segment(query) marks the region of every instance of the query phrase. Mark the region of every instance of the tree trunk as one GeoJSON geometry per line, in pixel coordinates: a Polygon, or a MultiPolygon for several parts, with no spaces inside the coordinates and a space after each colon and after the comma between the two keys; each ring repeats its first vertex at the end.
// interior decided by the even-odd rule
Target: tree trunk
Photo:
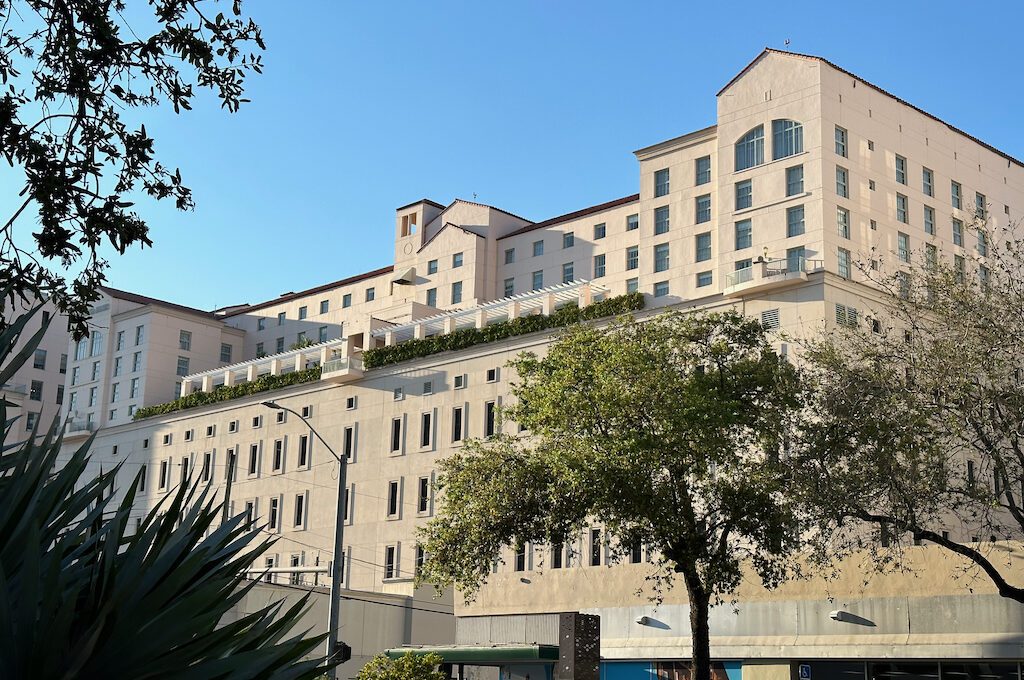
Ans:
{"type": "Polygon", "coordinates": [[[710,599],[697,575],[684,573],[684,580],[686,584],[690,608],[690,621],[692,641],[692,671],[691,680],[711,680],[710,642],[709,619],[710,599]]]}

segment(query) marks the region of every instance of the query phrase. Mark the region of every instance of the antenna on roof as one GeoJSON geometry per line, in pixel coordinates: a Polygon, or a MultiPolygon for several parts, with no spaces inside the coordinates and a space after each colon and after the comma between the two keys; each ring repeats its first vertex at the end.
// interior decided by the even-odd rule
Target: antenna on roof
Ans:
{"type": "Polygon", "coordinates": [[[474,191],[473,196],[474,201],[478,200],[477,199],[477,193],[475,192],[474,191]]]}

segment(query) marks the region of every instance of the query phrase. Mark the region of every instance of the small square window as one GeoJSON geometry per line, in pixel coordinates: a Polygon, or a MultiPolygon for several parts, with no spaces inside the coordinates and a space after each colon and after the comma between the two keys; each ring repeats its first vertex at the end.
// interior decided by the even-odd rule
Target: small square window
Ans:
{"type": "Polygon", "coordinates": [[[535,257],[543,255],[544,251],[544,240],[534,241],[532,248],[533,256],[535,257]]]}
{"type": "Polygon", "coordinates": [[[486,376],[486,381],[489,383],[493,383],[498,381],[499,377],[499,368],[493,368],[487,369],[486,376]]]}
{"type": "Polygon", "coordinates": [[[312,406],[308,405],[302,407],[301,413],[303,418],[307,418],[311,417],[312,413],[312,406]]]}
{"type": "Polygon", "coordinates": [[[404,389],[401,387],[393,388],[393,401],[399,401],[404,399],[404,389]]]}
{"type": "Polygon", "coordinates": [[[346,398],[346,410],[355,410],[357,406],[357,400],[356,396],[350,396],[346,398]]]}
{"type": "Polygon", "coordinates": [[[511,264],[515,262],[515,248],[509,248],[504,250],[504,262],[507,266],[507,264],[511,264]]]}
{"type": "Polygon", "coordinates": [[[329,309],[329,300],[321,300],[319,308],[319,313],[324,314],[328,313],[329,309]]]}
{"type": "Polygon", "coordinates": [[[452,267],[457,268],[463,266],[463,253],[459,252],[452,255],[452,267]]]}
{"type": "Polygon", "coordinates": [[[257,428],[261,427],[262,423],[262,416],[254,416],[252,419],[252,426],[253,428],[257,428]]]}
{"type": "Polygon", "coordinates": [[[189,442],[193,440],[193,436],[194,432],[192,429],[189,429],[184,432],[184,441],[189,442]]]}
{"type": "Polygon", "coordinates": [[[875,180],[871,179],[868,180],[869,186],[869,190],[871,191],[875,191],[876,189],[876,185],[875,180]]]}
{"type": "Polygon", "coordinates": [[[286,412],[282,410],[278,410],[276,413],[276,423],[284,423],[286,420],[286,412]]]}
{"type": "Polygon", "coordinates": [[[594,226],[594,240],[598,240],[602,239],[606,237],[606,223],[599,223],[594,226]]]}
{"type": "Polygon", "coordinates": [[[631,278],[626,281],[626,289],[627,293],[636,293],[639,289],[639,278],[631,278]]]}
{"type": "Polygon", "coordinates": [[[462,389],[466,387],[467,383],[467,374],[460,374],[455,376],[454,377],[454,389],[462,389]]]}
{"type": "Polygon", "coordinates": [[[172,441],[172,435],[170,434],[164,434],[163,437],[163,445],[170,445],[172,441]]]}
{"type": "Polygon", "coordinates": [[[365,301],[368,302],[375,300],[375,287],[368,287],[365,292],[365,301]]]}
{"type": "Polygon", "coordinates": [[[299,308],[298,315],[298,320],[305,320],[308,316],[308,307],[304,305],[299,308]]]}
{"type": "Polygon", "coordinates": [[[705,271],[697,274],[697,287],[703,287],[710,286],[713,281],[713,275],[711,271],[705,271]]]}
{"type": "Polygon", "coordinates": [[[427,274],[436,274],[438,270],[438,260],[435,259],[428,261],[427,268],[427,274]]]}
{"type": "Polygon", "coordinates": [[[867,141],[869,151],[873,151],[874,149],[874,143],[871,139],[867,141]]]}
{"type": "Polygon", "coordinates": [[[563,249],[570,248],[574,246],[574,232],[564,232],[563,235],[563,249]]]}
{"type": "Polygon", "coordinates": [[[639,228],[639,215],[637,214],[627,215],[626,224],[626,231],[630,231],[635,230],[639,228]]]}
{"type": "Polygon", "coordinates": [[[239,420],[233,420],[228,423],[228,433],[234,433],[238,431],[239,420]]]}
{"type": "Polygon", "coordinates": [[[352,294],[350,293],[343,294],[342,303],[343,308],[347,308],[351,307],[352,301],[352,294]]]}
{"type": "Polygon", "coordinates": [[[669,282],[664,281],[662,282],[658,282],[654,284],[653,293],[654,297],[661,297],[669,295],[669,282]]]}
{"type": "Polygon", "coordinates": [[[206,432],[205,436],[208,437],[213,437],[215,434],[215,425],[208,425],[206,428],[206,432]]]}
{"type": "Polygon", "coordinates": [[[432,381],[424,381],[422,389],[422,396],[428,396],[433,394],[433,386],[432,381]]]}

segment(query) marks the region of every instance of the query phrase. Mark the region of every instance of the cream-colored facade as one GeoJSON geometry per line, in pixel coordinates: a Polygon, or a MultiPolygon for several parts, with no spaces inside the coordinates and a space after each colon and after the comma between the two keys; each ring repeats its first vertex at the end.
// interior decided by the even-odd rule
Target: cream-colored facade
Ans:
{"type": "MultiPolygon", "coordinates": [[[[13,350],[15,354],[23,349],[26,344],[46,322],[50,324],[33,354],[0,389],[0,397],[9,403],[7,418],[19,417],[12,430],[16,441],[27,438],[35,427],[40,432],[46,432],[61,410],[65,395],[65,378],[68,360],[68,336],[66,318],[56,313],[52,304],[44,304],[23,330],[13,350]]],[[[16,300],[7,310],[6,321],[10,321],[34,307],[37,303],[16,300]]]]}
{"type": "MultiPolygon", "coordinates": [[[[395,262],[390,266],[259,304],[236,306],[197,320],[184,313],[164,328],[172,340],[187,318],[195,339],[208,333],[208,353],[181,380],[181,394],[322,365],[321,380],[136,421],[114,418],[96,435],[94,466],[122,463],[121,489],[141,472],[138,514],[146,512],[191,472],[225,493],[227,460],[236,460],[230,502],[234,512],[252,512],[279,538],[263,567],[324,565],[331,561],[338,466],[309,425],[349,460],[345,540],[345,586],[357,590],[413,596],[412,577],[419,557],[414,530],[436,511],[431,489],[438,461],[469,439],[516,426],[491,419],[515,377],[505,365],[521,351],[544,352],[550,333],[538,333],[373,369],[361,367],[361,350],[525,314],[550,312],[560,302],[592,300],[638,290],[646,296],[645,316],[664,308],[739,309],[794,337],[870,312],[872,293],[852,263],[876,261],[879,268],[898,268],[903,255],[931,246],[975,276],[985,254],[969,224],[978,209],[999,226],[1024,214],[1024,164],[819,58],[766,50],[719,93],[716,125],[636,151],[640,193],[538,223],[496,208],[458,199],[446,207],[425,199],[396,211],[395,262]],[[308,421],[261,405],[269,399],[305,415],[308,421]],[[215,348],[226,343],[238,352],[222,362],[215,348]]],[[[863,566],[853,566],[840,586],[816,581],[769,593],[745,583],[735,615],[723,606],[711,626],[717,658],[749,661],[749,677],[788,677],[791,660],[837,658],[1024,658],[1024,616],[983,586],[947,577],[953,570],[933,548],[921,548],[920,560],[944,576],[922,589],[904,577],[877,577],[861,588],[863,566]],[[840,608],[875,625],[830,619],[840,608]]],[[[607,660],[681,659],[687,656],[685,596],[676,590],[657,612],[638,590],[650,564],[592,565],[588,531],[560,571],[551,569],[545,546],[532,547],[520,566],[510,554],[472,607],[458,605],[460,642],[521,641],[546,629],[551,613],[578,609],[602,614],[607,660]],[[631,624],[641,614],[660,625],[631,624]]],[[[118,311],[114,328],[133,328],[132,311],[118,311]]],[[[178,382],[173,372],[158,378],[162,389],[178,382]]]]}

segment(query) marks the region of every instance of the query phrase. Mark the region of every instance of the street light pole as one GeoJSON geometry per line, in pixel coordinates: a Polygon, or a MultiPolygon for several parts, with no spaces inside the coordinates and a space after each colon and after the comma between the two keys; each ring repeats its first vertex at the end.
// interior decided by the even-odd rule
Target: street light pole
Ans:
{"type": "MultiPolygon", "coordinates": [[[[327,649],[327,660],[335,659],[339,651],[339,642],[341,587],[344,562],[343,542],[346,481],[347,466],[345,458],[337,454],[330,445],[310,423],[302,415],[290,408],[282,406],[273,401],[263,401],[262,405],[272,409],[290,412],[304,422],[312,433],[318,438],[339,463],[337,503],[330,591],[327,649]]],[[[337,666],[332,666],[327,673],[328,680],[337,680],[337,666]]]]}

